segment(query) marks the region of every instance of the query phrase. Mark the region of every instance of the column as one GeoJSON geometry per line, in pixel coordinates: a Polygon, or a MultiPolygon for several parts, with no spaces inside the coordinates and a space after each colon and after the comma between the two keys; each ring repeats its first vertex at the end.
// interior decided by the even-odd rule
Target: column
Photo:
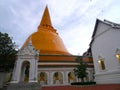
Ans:
{"type": "Polygon", "coordinates": [[[67,71],[64,71],[63,83],[64,84],[68,84],[68,78],[67,71]]]}
{"type": "Polygon", "coordinates": [[[48,72],[47,75],[47,84],[50,85],[50,72],[48,72]]]}
{"type": "Polygon", "coordinates": [[[49,85],[52,85],[53,83],[53,72],[51,70],[49,73],[49,85]]]}
{"type": "Polygon", "coordinates": [[[38,68],[37,64],[37,60],[35,59],[31,59],[30,62],[31,60],[30,65],[30,69],[29,82],[37,82],[37,70],[38,72],[37,66],[38,68]]]}
{"type": "Polygon", "coordinates": [[[14,68],[14,70],[11,83],[18,83],[20,80],[21,70],[22,64],[21,66],[22,60],[18,59],[17,58],[16,64],[14,68]]]}

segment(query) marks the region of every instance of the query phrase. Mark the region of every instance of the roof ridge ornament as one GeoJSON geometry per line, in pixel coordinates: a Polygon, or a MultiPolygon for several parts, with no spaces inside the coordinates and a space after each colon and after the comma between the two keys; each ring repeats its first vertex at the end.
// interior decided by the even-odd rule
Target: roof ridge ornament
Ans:
{"type": "Polygon", "coordinates": [[[120,24],[115,23],[107,20],[105,19],[104,18],[104,22],[112,26],[112,28],[120,29],[120,24]]]}

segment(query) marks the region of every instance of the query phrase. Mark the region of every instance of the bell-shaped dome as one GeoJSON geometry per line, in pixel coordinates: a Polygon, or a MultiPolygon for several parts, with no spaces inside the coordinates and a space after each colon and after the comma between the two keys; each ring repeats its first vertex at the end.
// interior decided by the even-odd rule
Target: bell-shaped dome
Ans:
{"type": "Polygon", "coordinates": [[[40,51],[40,54],[59,54],[70,55],[70,54],[65,47],[64,44],[62,40],[59,36],[55,29],[53,28],[50,17],[49,12],[47,7],[46,7],[40,24],[38,27],[38,31],[29,36],[25,43],[24,42],[23,48],[30,40],[31,38],[32,44],[36,49],[40,51]]]}

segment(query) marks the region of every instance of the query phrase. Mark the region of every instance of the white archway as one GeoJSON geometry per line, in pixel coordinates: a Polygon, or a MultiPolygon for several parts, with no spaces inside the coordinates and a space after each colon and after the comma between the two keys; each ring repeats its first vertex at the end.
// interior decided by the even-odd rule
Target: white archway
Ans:
{"type": "Polygon", "coordinates": [[[63,84],[63,74],[60,72],[55,72],[53,75],[53,84],[63,84]]]}
{"type": "Polygon", "coordinates": [[[69,72],[68,75],[68,83],[70,83],[76,81],[75,77],[74,72],[69,72]]]}
{"type": "Polygon", "coordinates": [[[30,62],[28,61],[23,61],[22,63],[20,76],[20,82],[29,82],[29,74],[30,66],[30,62]]]}
{"type": "Polygon", "coordinates": [[[47,78],[47,73],[45,72],[40,72],[38,75],[38,82],[41,84],[47,84],[48,83],[47,78]]]}

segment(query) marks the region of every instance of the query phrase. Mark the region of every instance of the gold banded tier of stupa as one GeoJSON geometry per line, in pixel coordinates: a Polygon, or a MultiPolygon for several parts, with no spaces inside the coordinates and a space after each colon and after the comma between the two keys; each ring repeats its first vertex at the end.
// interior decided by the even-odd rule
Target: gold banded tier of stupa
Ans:
{"type": "Polygon", "coordinates": [[[31,39],[32,43],[32,44],[35,48],[36,49],[40,51],[40,54],[59,54],[66,55],[70,55],[70,54],[67,50],[62,40],[59,36],[56,30],[56,29],[53,28],[50,16],[47,5],[44,12],[44,13],[42,17],[42,19],[40,25],[38,27],[38,31],[33,33],[34,34],[31,34],[25,42],[23,46],[23,47],[26,46],[31,39]]]}

